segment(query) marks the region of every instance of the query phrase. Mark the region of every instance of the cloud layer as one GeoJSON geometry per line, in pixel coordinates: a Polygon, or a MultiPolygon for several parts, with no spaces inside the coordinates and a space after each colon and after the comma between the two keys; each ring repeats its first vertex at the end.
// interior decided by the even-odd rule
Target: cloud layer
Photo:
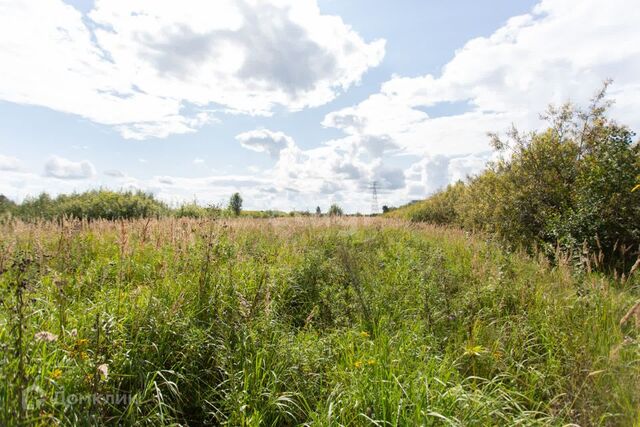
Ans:
{"type": "MultiPolygon", "coordinates": [[[[367,211],[370,201],[369,185],[375,180],[384,192],[384,203],[396,204],[425,196],[450,183],[480,171],[492,156],[485,132],[506,130],[512,123],[525,130],[543,126],[538,117],[549,102],[573,101],[583,105],[607,77],[615,79],[609,95],[616,100],[612,116],[640,131],[640,9],[625,0],[610,0],[605,6],[595,0],[542,0],[530,13],[512,18],[488,37],[471,38],[438,73],[413,76],[394,75],[360,103],[326,114],[321,125],[340,130],[342,135],[305,150],[277,127],[248,129],[229,141],[270,156],[273,162],[249,175],[223,175],[195,178],[163,176],[141,179],[116,170],[108,170],[98,179],[92,164],[51,157],[45,168],[45,175],[25,173],[17,159],[0,155],[0,192],[80,189],[90,185],[145,189],[169,201],[198,199],[205,202],[220,201],[233,191],[241,191],[249,206],[257,208],[308,209],[338,201],[349,211],[367,211]]],[[[292,111],[324,104],[359,81],[364,72],[382,62],[385,49],[384,41],[365,41],[338,17],[321,15],[315,0],[225,1],[214,2],[190,0],[179,3],[151,1],[99,0],[87,16],[58,0],[0,2],[0,99],[43,106],[75,114],[116,128],[127,138],[159,137],[192,131],[229,113],[266,116],[282,109],[292,111]]],[[[206,164],[196,157],[192,162],[204,170],[206,164]]]]}
{"type": "Polygon", "coordinates": [[[367,43],[338,17],[321,15],[315,0],[257,0],[225,1],[187,0],[180,2],[97,0],[94,8],[87,16],[59,0],[19,1],[0,1],[0,81],[0,99],[21,103],[45,106],[56,110],[80,115],[98,123],[115,126],[126,138],[164,137],[171,134],[190,132],[216,119],[216,110],[256,115],[269,115],[276,106],[294,110],[324,104],[360,80],[364,72],[380,63],[384,55],[384,40],[367,43]]]}
{"type": "Polygon", "coordinates": [[[359,104],[328,114],[323,121],[324,126],[338,128],[348,134],[360,137],[383,136],[390,138],[402,151],[422,157],[407,173],[413,189],[410,193],[430,192],[458,177],[456,159],[468,159],[467,173],[477,171],[484,165],[485,151],[489,149],[487,131],[504,131],[513,123],[524,130],[541,127],[538,116],[550,102],[561,103],[570,100],[583,106],[608,77],[615,80],[609,95],[616,100],[612,115],[636,130],[640,128],[640,118],[637,114],[640,104],[640,30],[637,23],[640,19],[640,8],[631,6],[627,0],[611,0],[605,8],[599,1],[543,0],[529,14],[514,17],[490,36],[471,39],[443,68],[439,76],[429,74],[416,77],[395,76],[381,86],[380,90],[359,104]],[[431,116],[428,112],[455,105],[460,111],[450,114],[431,116]],[[419,185],[413,181],[420,170],[419,185]],[[445,171],[445,166],[454,168],[445,171]]]}

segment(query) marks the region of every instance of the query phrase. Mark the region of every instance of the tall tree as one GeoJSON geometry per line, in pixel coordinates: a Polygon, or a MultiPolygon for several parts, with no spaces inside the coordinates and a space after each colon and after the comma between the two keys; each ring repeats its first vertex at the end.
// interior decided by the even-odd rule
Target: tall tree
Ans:
{"type": "Polygon", "coordinates": [[[231,197],[229,201],[229,209],[235,216],[239,216],[241,212],[242,208],[243,199],[242,198],[238,192],[235,192],[231,197]]]}

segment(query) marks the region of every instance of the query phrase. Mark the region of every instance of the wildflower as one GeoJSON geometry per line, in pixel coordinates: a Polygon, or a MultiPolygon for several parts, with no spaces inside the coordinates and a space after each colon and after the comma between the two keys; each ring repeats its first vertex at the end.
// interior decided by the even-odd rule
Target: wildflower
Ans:
{"type": "Polygon", "coordinates": [[[376,365],[376,361],[374,359],[370,359],[367,361],[367,365],[372,366],[376,365]]]}
{"type": "Polygon", "coordinates": [[[82,360],[87,360],[89,357],[87,353],[83,351],[79,355],[82,360]]]}
{"type": "Polygon", "coordinates": [[[483,346],[479,345],[468,345],[465,349],[464,354],[466,356],[476,357],[481,355],[486,352],[486,350],[483,346]]]}
{"type": "Polygon", "coordinates": [[[50,375],[50,378],[55,380],[60,378],[62,374],[62,370],[60,369],[54,369],[50,375]]]}
{"type": "Polygon", "coordinates": [[[108,364],[104,363],[106,364],[102,364],[97,367],[97,370],[100,375],[102,379],[106,381],[108,378],[108,364]]]}
{"type": "Polygon", "coordinates": [[[78,339],[76,342],[76,344],[78,347],[83,346],[87,344],[88,344],[88,339],[78,339]]]}
{"type": "Polygon", "coordinates": [[[363,363],[363,362],[359,360],[354,363],[355,368],[359,369],[360,368],[362,367],[363,363]]]}
{"type": "Polygon", "coordinates": [[[35,334],[35,339],[39,341],[50,342],[54,342],[58,339],[57,335],[51,333],[46,331],[41,331],[35,334]]]}
{"type": "Polygon", "coordinates": [[[360,332],[360,336],[363,338],[369,338],[370,336],[371,335],[367,332],[365,331],[361,331],[363,332],[360,332]]]}

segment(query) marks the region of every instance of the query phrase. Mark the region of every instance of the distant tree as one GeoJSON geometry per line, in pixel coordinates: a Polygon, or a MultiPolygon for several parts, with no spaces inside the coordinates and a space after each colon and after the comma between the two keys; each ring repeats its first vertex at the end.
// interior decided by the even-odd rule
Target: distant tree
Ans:
{"type": "Polygon", "coordinates": [[[243,199],[242,198],[238,192],[235,192],[231,197],[229,201],[229,209],[235,216],[239,216],[241,212],[242,208],[243,199]]]}
{"type": "Polygon", "coordinates": [[[316,208],[316,215],[319,216],[320,216],[322,212],[321,213],[321,209],[318,205],[316,208]]]}
{"type": "Polygon", "coordinates": [[[384,213],[388,213],[390,209],[389,208],[387,205],[383,205],[382,208],[382,212],[384,213]]]}
{"type": "Polygon", "coordinates": [[[5,196],[1,194],[0,195],[0,214],[4,212],[10,212],[14,210],[16,206],[16,204],[5,196]]]}
{"type": "Polygon", "coordinates": [[[343,215],[343,211],[341,207],[335,203],[331,205],[329,210],[328,213],[331,216],[341,216],[343,215]]]}

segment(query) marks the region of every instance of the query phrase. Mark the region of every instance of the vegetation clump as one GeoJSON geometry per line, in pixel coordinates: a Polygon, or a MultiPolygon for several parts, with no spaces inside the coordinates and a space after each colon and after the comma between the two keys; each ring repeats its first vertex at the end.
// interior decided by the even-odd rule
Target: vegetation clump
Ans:
{"type": "Polygon", "coordinates": [[[580,255],[591,254],[580,262],[627,272],[640,253],[640,192],[633,191],[640,168],[640,146],[633,141],[634,134],[626,127],[615,122],[606,115],[610,102],[605,100],[605,89],[596,95],[588,110],[581,110],[568,103],[558,108],[552,107],[543,116],[550,126],[542,132],[523,133],[513,128],[506,140],[491,134],[494,147],[504,155],[489,165],[487,170],[465,183],[461,182],[452,185],[421,202],[396,210],[388,215],[439,224],[447,224],[493,233],[513,247],[520,247],[532,250],[541,249],[553,257],[558,253],[580,255]]]}

